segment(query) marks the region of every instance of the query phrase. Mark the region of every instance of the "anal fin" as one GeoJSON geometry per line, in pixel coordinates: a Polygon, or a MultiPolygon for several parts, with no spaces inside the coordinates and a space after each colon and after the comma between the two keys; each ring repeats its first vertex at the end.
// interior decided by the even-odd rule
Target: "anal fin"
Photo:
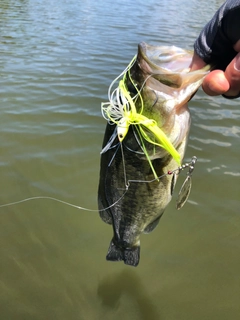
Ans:
{"type": "Polygon", "coordinates": [[[161,216],[159,217],[152,222],[148,225],[147,226],[144,230],[144,233],[149,233],[153,231],[157,226],[161,217],[161,216]]]}

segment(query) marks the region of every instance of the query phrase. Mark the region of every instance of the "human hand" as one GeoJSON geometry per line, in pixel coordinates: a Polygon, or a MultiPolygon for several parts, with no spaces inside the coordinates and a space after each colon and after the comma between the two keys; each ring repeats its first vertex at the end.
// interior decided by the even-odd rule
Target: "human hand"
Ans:
{"type": "MultiPolygon", "coordinates": [[[[239,39],[233,47],[234,51],[238,52],[234,59],[230,62],[225,71],[219,70],[213,70],[205,77],[203,82],[202,87],[205,93],[211,96],[222,95],[228,98],[233,98],[239,96],[240,90],[240,41],[239,39]]],[[[192,62],[190,66],[191,70],[197,70],[205,66],[206,64],[195,52],[193,58],[192,62]]]]}

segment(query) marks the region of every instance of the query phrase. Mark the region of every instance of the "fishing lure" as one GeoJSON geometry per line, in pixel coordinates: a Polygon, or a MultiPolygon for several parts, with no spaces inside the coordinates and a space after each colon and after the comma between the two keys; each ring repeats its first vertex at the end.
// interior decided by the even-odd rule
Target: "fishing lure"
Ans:
{"type": "Polygon", "coordinates": [[[183,183],[180,190],[178,195],[177,202],[176,206],[178,210],[182,208],[186,202],[189,196],[191,189],[192,183],[192,179],[191,177],[197,161],[197,157],[195,156],[193,156],[191,161],[190,163],[186,163],[186,164],[179,167],[179,171],[184,169],[188,167],[189,169],[187,173],[187,177],[183,183]]]}
{"type": "MultiPolygon", "coordinates": [[[[111,84],[108,91],[109,102],[101,103],[101,109],[103,117],[111,124],[116,124],[117,128],[117,134],[119,142],[122,143],[128,132],[130,125],[134,125],[139,136],[142,146],[141,146],[156,179],[159,180],[153,166],[150,157],[144,144],[144,140],[152,144],[163,148],[168,151],[179,165],[181,165],[181,160],[180,155],[164,132],[159,127],[154,119],[150,119],[142,114],[144,109],[144,103],[141,95],[141,91],[145,83],[142,86],[139,90],[131,78],[130,70],[136,60],[136,55],[127,67],[111,84]],[[127,74],[137,93],[133,98],[131,96],[126,85],[126,78],[127,74]],[[137,112],[135,103],[140,98],[140,112],[137,112]],[[111,91],[117,80],[123,76],[123,77],[119,82],[117,88],[111,91]]],[[[112,139],[110,139],[107,145],[104,149],[105,153],[112,143],[112,139]]]]}

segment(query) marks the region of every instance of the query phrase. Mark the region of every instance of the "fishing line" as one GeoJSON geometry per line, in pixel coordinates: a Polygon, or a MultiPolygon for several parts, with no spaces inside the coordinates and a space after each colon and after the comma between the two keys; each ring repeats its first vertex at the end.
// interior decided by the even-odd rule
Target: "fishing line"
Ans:
{"type": "MultiPolygon", "coordinates": [[[[193,156],[190,162],[184,164],[179,167],[164,174],[154,179],[150,180],[127,180],[125,168],[125,162],[124,165],[124,173],[125,185],[125,189],[123,193],[114,203],[109,206],[102,209],[92,209],[79,206],[53,197],[45,196],[36,196],[0,205],[0,209],[4,207],[7,207],[23,203],[28,201],[42,199],[52,200],[66,205],[80,210],[92,212],[101,212],[109,209],[113,207],[124,198],[129,189],[131,183],[151,183],[155,181],[158,181],[165,176],[174,174],[178,174],[186,168],[190,168],[187,174],[187,177],[182,186],[179,193],[179,197],[181,198],[181,202],[179,199],[179,206],[176,208],[180,209],[183,206],[187,199],[190,192],[191,186],[191,178],[197,158],[193,156]]],[[[122,146],[120,143],[121,147],[121,151],[123,152],[122,146]]]]}
{"type": "Polygon", "coordinates": [[[30,200],[45,199],[52,200],[66,205],[80,210],[96,212],[100,212],[109,209],[117,204],[125,195],[128,190],[128,188],[126,188],[122,196],[116,201],[111,205],[105,208],[101,209],[91,209],[75,205],[70,203],[53,197],[45,196],[37,196],[31,197],[17,201],[5,204],[0,205],[0,208],[6,207],[23,203],[23,202],[32,201],[30,200]]]}

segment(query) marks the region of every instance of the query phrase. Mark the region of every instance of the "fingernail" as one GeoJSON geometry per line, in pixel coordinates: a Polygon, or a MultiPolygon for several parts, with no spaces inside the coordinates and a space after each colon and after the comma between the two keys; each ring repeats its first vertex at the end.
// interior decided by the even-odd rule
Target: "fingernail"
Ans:
{"type": "Polygon", "coordinates": [[[235,59],[235,63],[234,66],[235,70],[239,71],[240,73],[240,53],[238,53],[235,59]]]}

